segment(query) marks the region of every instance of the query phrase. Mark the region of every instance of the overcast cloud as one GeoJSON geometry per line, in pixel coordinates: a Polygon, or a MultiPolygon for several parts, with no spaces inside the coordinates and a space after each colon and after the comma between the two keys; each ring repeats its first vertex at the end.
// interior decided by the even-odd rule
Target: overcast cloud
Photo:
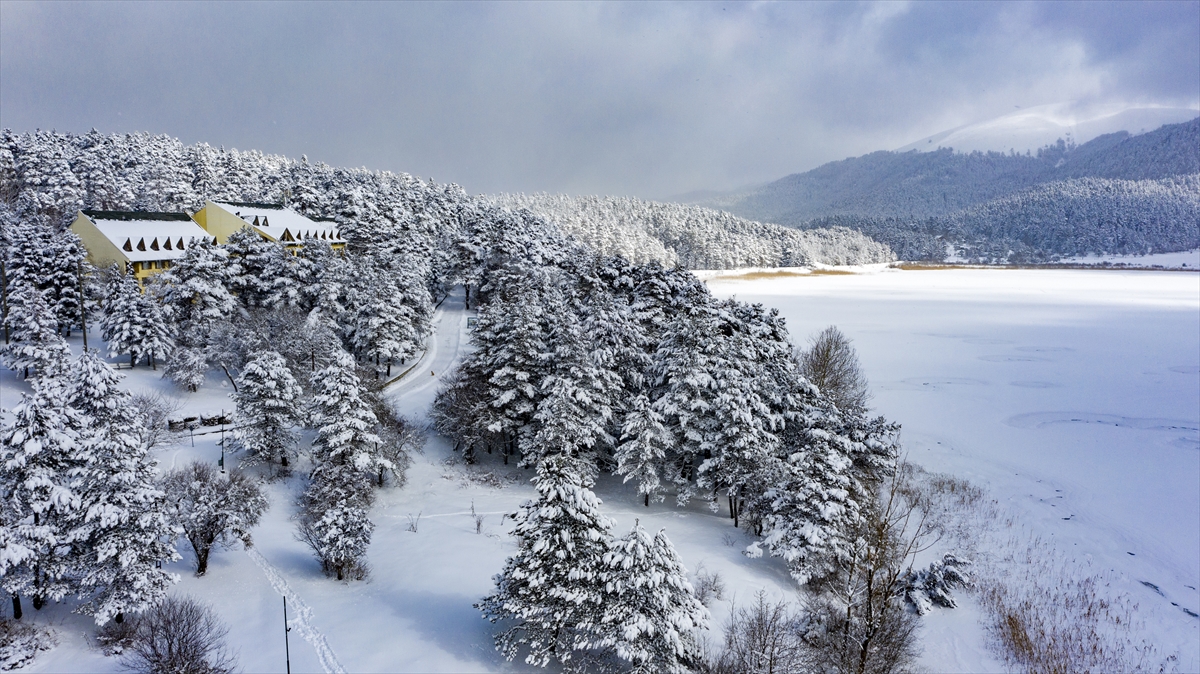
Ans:
{"type": "Polygon", "coordinates": [[[472,192],[535,191],[636,195],[656,199],[699,188],[731,188],[806,170],[830,160],[903,145],[942,130],[1038,105],[1062,102],[1200,106],[1200,2],[837,4],[303,3],[26,4],[6,0],[0,4],[0,125],[11,129],[166,133],[185,141],[278,153],[340,165],[408,172],[462,185],[472,192]]]}

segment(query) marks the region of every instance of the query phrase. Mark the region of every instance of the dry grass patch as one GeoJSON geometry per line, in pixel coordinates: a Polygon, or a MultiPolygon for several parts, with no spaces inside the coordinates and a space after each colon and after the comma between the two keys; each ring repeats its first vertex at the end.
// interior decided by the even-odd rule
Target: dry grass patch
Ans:
{"type": "Polygon", "coordinates": [[[843,270],[829,269],[814,269],[806,275],[811,276],[833,276],[854,275],[855,272],[843,270]]]}
{"type": "Polygon", "coordinates": [[[801,272],[781,270],[773,271],[757,271],[740,274],[725,274],[713,277],[708,280],[772,280],[786,278],[798,278],[814,276],[831,276],[854,275],[855,272],[842,270],[826,269],[817,269],[809,271],[801,272]]]}

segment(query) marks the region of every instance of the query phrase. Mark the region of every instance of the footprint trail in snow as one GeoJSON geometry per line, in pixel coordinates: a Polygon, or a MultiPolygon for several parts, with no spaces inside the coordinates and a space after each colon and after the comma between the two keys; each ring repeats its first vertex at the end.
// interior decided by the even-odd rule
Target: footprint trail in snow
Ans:
{"type": "Polygon", "coordinates": [[[288,626],[293,627],[312,645],[326,674],[346,674],[344,669],[326,640],[325,636],[311,624],[312,610],[291,588],[275,568],[254,548],[245,551],[265,574],[272,587],[282,596],[288,598],[289,610],[295,612],[295,617],[288,621],[288,626]]]}

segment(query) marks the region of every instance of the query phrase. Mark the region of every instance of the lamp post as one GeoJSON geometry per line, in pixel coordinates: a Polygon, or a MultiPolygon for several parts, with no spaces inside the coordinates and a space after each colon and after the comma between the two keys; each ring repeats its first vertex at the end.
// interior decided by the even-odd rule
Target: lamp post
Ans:
{"type": "Polygon", "coordinates": [[[223,420],[224,418],[223,409],[222,411],[221,438],[220,442],[221,454],[218,464],[221,469],[221,473],[225,474],[226,471],[225,466],[225,432],[223,420]]]}
{"type": "Polygon", "coordinates": [[[286,670],[287,674],[290,674],[290,653],[288,633],[290,632],[290,626],[288,626],[286,604],[286,594],[283,597],[283,604],[285,628],[285,654],[286,670]]]}

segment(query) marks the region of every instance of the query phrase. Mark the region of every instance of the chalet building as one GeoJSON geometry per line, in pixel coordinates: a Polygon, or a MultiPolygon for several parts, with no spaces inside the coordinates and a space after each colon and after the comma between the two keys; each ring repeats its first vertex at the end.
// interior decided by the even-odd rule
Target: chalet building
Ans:
{"type": "Polygon", "coordinates": [[[345,248],[346,241],[341,237],[337,223],[328,219],[311,219],[284,205],[242,202],[216,202],[209,200],[202,209],[191,218],[220,243],[224,244],[233,233],[248,226],[252,228],[267,240],[278,242],[294,252],[308,240],[325,240],[336,250],[345,248]]]}
{"type": "Polygon", "coordinates": [[[167,270],[195,242],[213,238],[185,213],[177,213],[81,210],[69,229],[81,238],[87,250],[88,261],[99,269],[115,264],[128,274],[131,268],[140,285],[147,276],[167,270]]]}

